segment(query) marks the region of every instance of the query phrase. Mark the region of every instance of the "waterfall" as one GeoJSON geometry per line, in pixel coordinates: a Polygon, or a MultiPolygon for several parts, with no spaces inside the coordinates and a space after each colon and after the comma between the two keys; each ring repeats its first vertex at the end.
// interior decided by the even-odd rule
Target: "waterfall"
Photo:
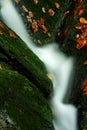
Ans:
{"type": "Polygon", "coordinates": [[[0,14],[4,23],[16,33],[25,43],[39,58],[41,60],[42,60],[48,72],[48,73],[52,75],[53,89],[53,95],[50,102],[51,106],[50,104],[53,114],[53,123],[55,130],[77,130],[77,109],[71,104],[64,104],[64,100],[66,94],[68,99],[69,97],[69,90],[71,90],[71,85],[69,84],[70,80],[70,78],[73,68],[73,58],[65,56],[59,49],[57,44],[55,43],[50,43],[50,45],[46,45],[42,47],[38,47],[33,44],[32,41],[27,32],[22,19],[15,8],[11,0],[0,0],[0,14]]]}

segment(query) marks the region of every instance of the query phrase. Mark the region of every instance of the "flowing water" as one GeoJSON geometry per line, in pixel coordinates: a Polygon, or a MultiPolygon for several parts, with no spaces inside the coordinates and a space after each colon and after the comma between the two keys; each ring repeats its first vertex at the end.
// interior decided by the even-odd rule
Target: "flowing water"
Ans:
{"type": "Polygon", "coordinates": [[[53,89],[53,95],[50,102],[51,105],[50,106],[52,110],[53,114],[53,121],[54,129],[57,130],[77,130],[77,110],[73,105],[69,104],[64,104],[64,102],[65,98],[69,99],[70,90],[71,90],[70,83],[69,85],[71,75],[73,68],[73,59],[64,55],[59,49],[57,44],[55,43],[50,43],[50,45],[46,45],[42,47],[38,47],[33,44],[27,32],[21,17],[20,16],[14,6],[11,0],[0,0],[0,14],[4,23],[16,33],[25,43],[39,58],[41,60],[42,60],[48,72],[48,73],[52,75],[53,89]]]}

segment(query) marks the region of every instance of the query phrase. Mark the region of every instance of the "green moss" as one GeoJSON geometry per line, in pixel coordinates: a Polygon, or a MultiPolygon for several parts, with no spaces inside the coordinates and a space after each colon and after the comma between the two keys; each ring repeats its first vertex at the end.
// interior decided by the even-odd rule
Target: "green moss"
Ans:
{"type": "Polygon", "coordinates": [[[27,79],[23,76],[19,74],[16,72],[8,70],[3,69],[1,70],[0,71],[0,109],[5,109],[7,112],[9,116],[17,126],[19,126],[21,130],[41,130],[39,129],[45,130],[45,129],[49,130],[52,125],[52,118],[51,111],[49,107],[49,105],[47,101],[33,84],[27,79]]]}
{"type": "Polygon", "coordinates": [[[10,61],[14,69],[25,75],[27,77],[40,89],[38,90],[41,90],[44,95],[44,96],[48,96],[51,92],[52,88],[52,84],[50,80],[47,77],[47,73],[43,63],[39,60],[39,59],[25,44],[18,36],[16,39],[12,38],[6,33],[4,33],[4,34],[0,36],[0,45],[3,50],[6,54],[10,61]]]}

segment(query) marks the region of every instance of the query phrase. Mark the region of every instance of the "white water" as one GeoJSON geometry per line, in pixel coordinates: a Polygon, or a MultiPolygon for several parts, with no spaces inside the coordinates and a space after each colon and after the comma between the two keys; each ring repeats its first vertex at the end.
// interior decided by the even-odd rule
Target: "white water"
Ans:
{"type": "Polygon", "coordinates": [[[70,88],[70,84],[67,83],[69,83],[72,70],[73,66],[73,59],[71,58],[66,57],[58,48],[58,46],[54,43],[52,43],[49,45],[44,46],[40,48],[35,46],[32,42],[26,30],[23,22],[21,17],[20,17],[18,13],[13,5],[11,0],[0,0],[0,7],[1,5],[0,13],[2,17],[3,22],[10,28],[19,35],[19,36],[32,51],[42,60],[45,65],[47,70],[49,74],[51,74],[53,78],[52,77],[53,85],[53,96],[51,100],[51,107],[53,114],[53,122],[55,130],[77,130],[77,110],[73,105],[69,104],[65,104],[64,105],[63,100],[66,94],[68,95],[68,90],[67,92],[68,86],[68,84],[70,88]]]}

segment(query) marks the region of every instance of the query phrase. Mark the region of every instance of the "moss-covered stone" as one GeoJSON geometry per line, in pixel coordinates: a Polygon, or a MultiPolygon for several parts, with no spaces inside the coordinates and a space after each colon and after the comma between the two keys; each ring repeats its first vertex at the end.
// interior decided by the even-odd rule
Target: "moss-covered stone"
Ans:
{"type": "Polygon", "coordinates": [[[1,71],[0,69],[0,111],[7,111],[4,113],[8,114],[9,117],[13,123],[13,126],[20,128],[20,130],[41,130],[39,129],[46,130],[50,130],[50,129],[52,126],[52,116],[51,111],[49,107],[49,105],[47,101],[43,96],[38,90],[37,87],[32,84],[28,79],[14,71],[11,71],[6,69],[2,69],[1,71]]]}
{"type": "Polygon", "coordinates": [[[15,6],[18,10],[23,19],[23,20],[25,24],[26,28],[31,36],[32,36],[32,40],[37,44],[35,45],[43,46],[41,45],[48,44],[50,42],[54,42],[55,40],[55,36],[56,34],[59,30],[63,21],[65,16],[64,15],[65,12],[69,9],[71,2],[71,0],[62,0],[64,1],[56,0],[38,0],[38,2],[39,3],[35,4],[34,0],[28,0],[30,1],[25,0],[21,0],[18,5],[15,1],[15,6]],[[42,17],[44,20],[44,24],[47,29],[47,32],[44,32],[42,28],[38,28],[38,31],[34,33],[34,31],[32,29],[32,23],[28,21],[28,18],[27,17],[29,16],[28,12],[26,12],[23,8],[24,5],[27,10],[32,12],[33,13],[33,17],[32,20],[35,20],[37,23],[42,17]],[[54,15],[52,17],[49,13],[49,9],[52,9],[54,11],[54,15]],[[55,3],[58,3],[59,4],[59,8],[58,9],[55,5],[55,3]],[[41,44],[38,43],[38,40],[42,41],[41,42],[41,44]],[[45,12],[45,14],[42,9],[44,8],[45,12]]]}
{"type": "Polygon", "coordinates": [[[26,45],[15,33],[16,37],[17,38],[10,37],[10,36],[6,31],[6,27],[5,25],[5,30],[3,31],[3,35],[0,35],[0,46],[2,50],[2,51],[7,58],[8,59],[8,63],[6,64],[8,64],[14,69],[18,71],[30,79],[38,88],[44,95],[44,96],[48,97],[52,90],[52,84],[50,80],[48,79],[46,70],[43,63],[40,60],[26,45]]]}

